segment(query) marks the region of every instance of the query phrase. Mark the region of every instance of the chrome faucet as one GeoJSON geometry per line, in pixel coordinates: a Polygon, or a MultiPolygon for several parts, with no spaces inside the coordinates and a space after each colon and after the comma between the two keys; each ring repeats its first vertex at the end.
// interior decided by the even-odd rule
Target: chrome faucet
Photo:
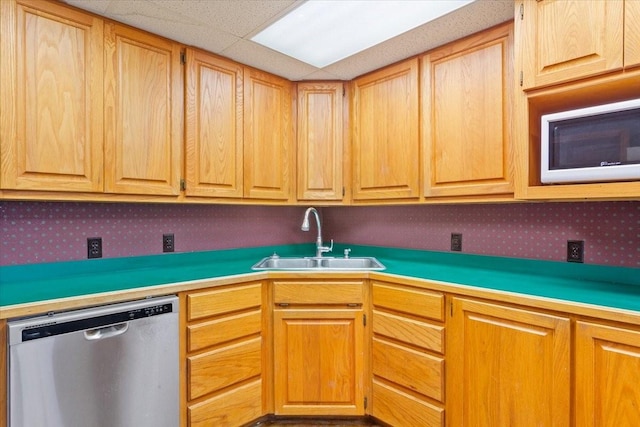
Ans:
{"type": "Polygon", "coordinates": [[[323,246],[322,238],[321,225],[319,215],[316,209],[310,206],[305,212],[303,222],[301,226],[301,231],[309,231],[309,217],[310,213],[314,213],[316,221],[318,233],[316,241],[316,257],[321,258],[323,253],[332,251],[333,247],[333,239],[330,246],[323,246]]]}

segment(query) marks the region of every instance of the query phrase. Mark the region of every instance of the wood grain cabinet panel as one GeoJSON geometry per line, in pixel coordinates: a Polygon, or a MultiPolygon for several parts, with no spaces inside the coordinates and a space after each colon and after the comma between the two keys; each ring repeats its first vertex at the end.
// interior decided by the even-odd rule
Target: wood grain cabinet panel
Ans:
{"type": "Polygon", "coordinates": [[[330,200],[337,201],[342,200],[344,184],[343,175],[344,138],[343,113],[344,84],[340,82],[314,83],[297,83],[298,120],[297,133],[298,162],[297,177],[297,200],[330,200]]]}
{"type": "Polygon", "coordinates": [[[262,414],[261,400],[262,392],[262,380],[257,380],[227,391],[203,401],[191,405],[188,409],[188,427],[236,427],[244,425],[259,418],[262,414]]]}
{"type": "Polygon", "coordinates": [[[352,124],[353,140],[353,199],[357,201],[380,199],[418,199],[420,195],[420,167],[418,59],[411,59],[372,73],[354,80],[354,119],[352,124]]]}
{"type": "Polygon", "coordinates": [[[188,48],[186,52],[186,119],[185,128],[186,134],[185,162],[186,196],[223,197],[241,198],[243,194],[243,169],[243,66],[197,49],[188,48]]]}
{"type": "Polygon", "coordinates": [[[592,0],[588,1],[542,0],[544,1],[526,0],[522,4],[522,47],[524,51],[522,69],[522,86],[524,90],[573,80],[623,68],[623,43],[624,1],[592,0]]]}
{"type": "Polygon", "coordinates": [[[437,49],[422,57],[422,119],[424,147],[424,193],[426,197],[502,194],[513,193],[512,127],[513,81],[513,24],[509,23],[437,49]]]}
{"type": "Polygon", "coordinates": [[[624,66],[627,68],[640,65],[640,2],[636,0],[625,0],[624,33],[624,66]]]}
{"type": "Polygon", "coordinates": [[[257,282],[222,288],[216,288],[209,290],[191,293],[187,295],[187,300],[188,320],[195,320],[217,315],[234,312],[245,309],[260,307],[262,300],[262,284],[258,282],[257,282]]]}
{"type": "Polygon", "coordinates": [[[570,322],[568,318],[460,298],[453,298],[447,326],[447,426],[453,427],[476,426],[497,426],[506,425],[515,427],[540,426],[557,427],[570,425],[570,322]]]}
{"type": "Polygon", "coordinates": [[[437,320],[444,320],[444,295],[436,292],[383,282],[374,281],[372,284],[372,299],[374,307],[381,307],[398,312],[416,315],[422,317],[437,320]]]}
{"type": "Polygon", "coordinates": [[[287,201],[293,200],[295,168],[295,155],[293,111],[293,84],[285,79],[247,67],[245,67],[244,76],[244,183],[244,197],[248,198],[287,201]]]}
{"type": "Polygon", "coordinates": [[[0,154],[1,166],[0,187],[4,189],[76,192],[101,192],[103,188],[103,57],[103,20],[53,2],[2,0],[0,4],[0,75],[2,90],[0,101],[0,154]]]}
{"type": "Polygon", "coordinates": [[[440,427],[444,426],[445,420],[445,412],[443,408],[386,384],[374,378],[372,388],[373,394],[375,397],[375,402],[371,414],[379,420],[383,420],[388,424],[392,426],[413,427],[440,427]]]}
{"type": "Polygon", "coordinates": [[[167,195],[179,195],[182,169],[183,122],[183,72],[180,60],[180,44],[130,27],[109,22],[105,27],[105,99],[105,191],[113,193],[167,195]]]}
{"type": "Polygon", "coordinates": [[[640,342],[640,331],[579,321],[576,324],[576,409],[576,426],[587,427],[630,427],[640,425],[640,342]]]}

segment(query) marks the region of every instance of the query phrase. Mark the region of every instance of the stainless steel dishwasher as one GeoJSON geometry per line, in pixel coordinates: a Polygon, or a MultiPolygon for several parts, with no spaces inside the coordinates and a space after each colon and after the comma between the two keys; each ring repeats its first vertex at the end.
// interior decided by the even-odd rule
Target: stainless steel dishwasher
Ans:
{"type": "Polygon", "coordinates": [[[9,427],[175,427],[179,425],[178,299],[175,295],[59,313],[8,322],[9,370],[9,427]]]}

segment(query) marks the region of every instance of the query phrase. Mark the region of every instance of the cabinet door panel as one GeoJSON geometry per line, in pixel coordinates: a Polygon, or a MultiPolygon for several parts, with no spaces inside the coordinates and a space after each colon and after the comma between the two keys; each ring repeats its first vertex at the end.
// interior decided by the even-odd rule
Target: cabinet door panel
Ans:
{"type": "Polygon", "coordinates": [[[583,427],[630,427],[640,425],[640,355],[640,331],[630,330],[578,321],[576,327],[576,425],[583,427]]]}
{"type": "Polygon", "coordinates": [[[243,65],[222,59],[208,53],[194,49],[187,49],[186,88],[186,194],[194,196],[223,197],[243,197],[243,65]]]}
{"type": "Polygon", "coordinates": [[[640,1],[634,0],[626,0],[625,3],[624,28],[624,66],[627,67],[636,66],[640,65],[640,1]]]}
{"type": "Polygon", "coordinates": [[[270,199],[287,201],[292,198],[293,180],[295,165],[293,138],[292,105],[292,85],[290,81],[245,67],[244,84],[245,107],[244,136],[244,196],[249,198],[270,199]]]}
{"type": "Polygon", "coordinates": [[[569,0],[524,1],[524,17],[522,21],[522,34],[524,38],[523,73],[523,85],[524,89],[547,85],[580,78],[622,68],[623,64],[623,15],[624,3],[620,1],[596,0],[585,1],[569,0]]]}
{"type": "Polygon", "coordinates": [[[447,400],[449,407],[447,425],[453,427],[507,425],[516,427],[539,426],[557,427],[570,425],[570,360],[569,356],[570,338],[570,321],[566,318],[474,301],[454,298],[447,343],[447,400]]]}
{"type": "Polygon", "coordinates": [[[183,129],[182,71],[180,61],[180,46],[174,42],[111,22],[105,29],[105,122],[106,192],[117,193],[179,195],[179,183],[181,172],[181,150],[183,129]]]}
{"type": "Polygon", "coordinates": [[[297,196],[298,200],[342,200],[343,176],[343,83],[298,83],[298,177],[297,196]]]}
{"type": "Polygon", "coordinates": [[[450,44],[425,56],[422,63],[423,119],[423,134],[425,149],[425,197],[512,193],[511,120],[511,106],[513,102],[513,66],[512,25],[509,24],[484,32],[473,38],[450,44]]]}
{"type": "Polygon", "coordinates": [[[419,179],[420,165],[419,158],[418,59],[412,59],[354,80],[355,93],[354,102],[355,119],[353,124],[354,140],[353,158],[354,176],[353,200],[419,198],[419,179]]]}
{"type": "Polygon", "coordinates": [[[296,310],[274,310],[275,386],[275,413],[280,415],[364,415],[363,368],[363,345],[364,341],[361,310],[310,310],[300,309],[296,310]]]}
{"type": "Polygon", "coordinates": [[[17,3],[9,0],[0,2],[1,29],[0,72],[3,89],[0,101],[0,133],[2,164],[1,187],[6,189],[102,192],[102,136],[103,20],[50,2],[31,2],[17,3]]]}

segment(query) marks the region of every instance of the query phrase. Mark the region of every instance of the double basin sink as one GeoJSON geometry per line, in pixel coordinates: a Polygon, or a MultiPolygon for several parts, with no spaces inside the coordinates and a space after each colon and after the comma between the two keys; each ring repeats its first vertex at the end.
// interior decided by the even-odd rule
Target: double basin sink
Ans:
{"type": "Polygon", "coordinates": [[[323,271],[377,271],[384,270],[385,266],[376,259],[372,257],[335,258],[333,257],[280,257],[274,254],[273,256],[264,258],[260,261],[252,266],[252,270],[300,270],[323,271]]]}

